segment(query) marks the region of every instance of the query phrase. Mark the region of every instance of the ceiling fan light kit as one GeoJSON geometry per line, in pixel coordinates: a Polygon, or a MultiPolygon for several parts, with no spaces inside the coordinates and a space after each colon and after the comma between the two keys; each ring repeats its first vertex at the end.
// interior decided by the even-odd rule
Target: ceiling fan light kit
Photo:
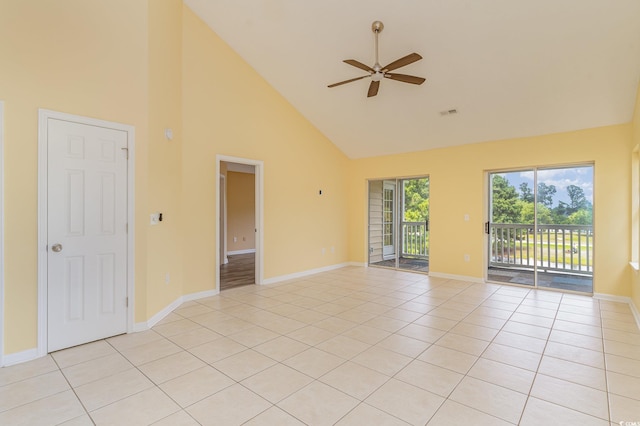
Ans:
{"type": "Polygon", "coordinates": [[[371,27],[375,37],[375,64],[371,67],[353,59],[349,59],[342,61],[352,66],[368,72],[369,74],[332,84],[327,87],[331,88],[366,78],[371,78],[371,82],[369,86],[367,97],[376,96],[378,92],[380,81],[384,78],[417,85],[423,84],[425,78],[408,75],[391,73],[389,72],[410,64],[423,58],[417,53],[412,53],[401,58],[383,67],[379,64],[378,37],[379,33],[385,28],[381,21],[374,21],[371,27]]]}

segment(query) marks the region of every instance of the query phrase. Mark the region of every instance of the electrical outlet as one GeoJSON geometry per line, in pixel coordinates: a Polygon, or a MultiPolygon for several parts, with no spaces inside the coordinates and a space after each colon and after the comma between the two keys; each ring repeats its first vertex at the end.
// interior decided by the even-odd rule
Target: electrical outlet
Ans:
{"type": "Polygon", "coordinates": [[[159,224],[160,220],[160,213],[153,213],[151,214],[150,215],[150,225],[155,225],[159,224]]]}
{"type": "Polygon", "coordinates": [[[167,272],[165,275],[165,283],[168,284],[170,283],[170,273],[167,272]]]}
{"type": "Polygon", "coordinates": [[[465,262],[469,262],[470,260],[470,256],[469,254],[465,254],[464,256],[464,260],[465,262]]]}

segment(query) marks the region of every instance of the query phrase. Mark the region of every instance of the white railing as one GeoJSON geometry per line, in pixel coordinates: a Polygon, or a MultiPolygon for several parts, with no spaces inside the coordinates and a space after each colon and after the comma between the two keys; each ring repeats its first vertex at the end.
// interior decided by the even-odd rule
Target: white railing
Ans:
{"type": "Polygon", "coordinates": [[[515,267],[527,269],[533,269],[537,261],[537,266],[543,270],[556,271],[589,275],[593,275],[593,227],[580,225],[537,225],[537,233],[533,225],[521,224],[489,224],[491,251],[490,266],[507,267],[515,267]]]}
{"type": "Polygon", "coordinates": [[[428,221],[418,222],[406,222],[402,221],[402,257],[408,257],[424,259],[428,259],[428,246],[429,242],[428,229],[428,221]]]}

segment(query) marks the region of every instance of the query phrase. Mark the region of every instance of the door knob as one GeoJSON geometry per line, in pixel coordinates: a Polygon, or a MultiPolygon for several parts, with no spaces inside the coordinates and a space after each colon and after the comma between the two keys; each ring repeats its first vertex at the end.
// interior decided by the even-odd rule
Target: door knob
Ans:
{"type": "Polygon", "coordinates": [[[51,248],[53,252],[61,252],[63,248],[61,244],[53,244],[51,248]]]}

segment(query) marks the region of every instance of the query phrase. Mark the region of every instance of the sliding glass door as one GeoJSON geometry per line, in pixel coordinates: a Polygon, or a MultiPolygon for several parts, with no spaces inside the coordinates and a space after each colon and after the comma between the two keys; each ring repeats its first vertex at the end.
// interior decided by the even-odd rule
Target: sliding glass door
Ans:
{"type": "Polygon", "coordinates": [[[368,238],[369,242],[369,265],[409,270],[420,272],[428,272],[429,228],[429,180],[427,176],[416,178],[376,180],[369,181],[369,198],[368,202],[369,218],[368,238]]]}
{"type": "Polygon", "coordinates": [[[576,166],[537,168],[525,170],[494,172],[489,174],[489,219],[485,230],[489,234],[487,280],[590,293],[593,291],[593,257],[594,243],[593,220],[593,165],[580,165],[576,166]]]}

